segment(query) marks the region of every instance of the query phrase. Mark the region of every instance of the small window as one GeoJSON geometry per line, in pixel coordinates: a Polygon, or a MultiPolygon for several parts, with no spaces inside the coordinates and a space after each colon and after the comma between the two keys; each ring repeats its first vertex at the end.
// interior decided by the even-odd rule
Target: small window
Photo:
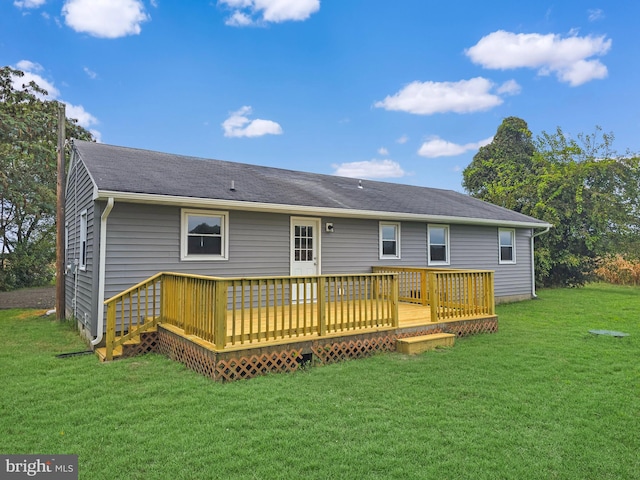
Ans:
{"type": "Polygon", "coordinates": [[[83,210],[80,215],[80,253],[79,266],[80,270],[86,270],[87,262],[87,210],[83,210]]]}
{"type": "Polygon", "coordinates": [[[445,225],[428,225],[428,265],[449,265],[449,227],[445,225]]]}
{"type": "Polygon", "coordinates": [[[182,210],[181,241],[181,260],[226,260],[228,256],[228,216],[227,212],[222,212],[191,210],[182,210]]]}
{"type": "Polygon", "coordinates": [[[380,223],[380,229],[379,233],[380,239],[380,258],[400,258],[400,223],[380,223]]]}
{"type": "Polygon", "coordinates": [[[499,263],[504,264],[516,264],[515,247],[515,229],[499,229],[499,263]]]}

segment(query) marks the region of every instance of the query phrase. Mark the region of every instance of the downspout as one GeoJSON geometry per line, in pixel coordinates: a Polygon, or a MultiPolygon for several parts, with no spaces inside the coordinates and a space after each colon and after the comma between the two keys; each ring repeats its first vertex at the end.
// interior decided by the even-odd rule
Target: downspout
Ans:
{"type": "Polygon", "coordinates": [[[113,207],[114,203],[113,197],[109,197],[105,209],[101,215],[100,230],[99,274],[98,287],[98,311],[97,332],[97,336],[91,343],[92,347],[98,345],[102,340],[104,332],[104,302],[105,280],[106,251],[107,231],[107,219],[113,207]]]}
{"type": "Polygon", "coordinates": [[[534,249],[534,238],[541,235],[546,233],[550,230],[551,226],[547,226],[543,231],[536,233],[531,236],[531,245],[530,249],[531,253],[531,261],[532,293],[532,297],[537,299],[535,284],[534,249]]]}

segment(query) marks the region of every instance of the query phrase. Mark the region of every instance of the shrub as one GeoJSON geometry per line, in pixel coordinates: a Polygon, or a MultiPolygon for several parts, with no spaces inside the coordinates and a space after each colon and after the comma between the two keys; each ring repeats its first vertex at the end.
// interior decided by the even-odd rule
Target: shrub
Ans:
{"type": "Polygon", "coordinates": [[[594,272],[597,278],[608,283],[623,285],[640,285],[640,260],[629,260],[618,254],[598,259],[598,264],[594,272]]]}

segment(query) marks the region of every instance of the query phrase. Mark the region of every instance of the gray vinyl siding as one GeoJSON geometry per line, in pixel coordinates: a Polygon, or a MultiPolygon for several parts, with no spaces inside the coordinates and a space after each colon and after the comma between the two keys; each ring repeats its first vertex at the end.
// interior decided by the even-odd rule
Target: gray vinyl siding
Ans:
{"type": "MultiPolygon", "coordinates": [[[[334,223],[334,233],[323,232],[322,243],[322,272],[326,274],[345,273],[361,273],[370,272],[373,265],[427,266],[427,224],[420,222],[401,222],[401,259],[379,259],[379,221],[331,218],[323,220],[323,224],[328,221],[334,223]]],[[[526,295],[531,293],[531,263],[530,240],[531,231],[527,229],[516,229],[516,264],[499,264],[498,227],[492,227],[461,225],[449,225],[450,251],[450,268],[457,268],[491,270],[495,271],[495,297],[505,297],[514,295],[526,295]]]]}
{"type": "Polygon", "coordinates": [[[494,270],[495,297],[530,294],[532,290],[531,273],[530,229],[516,229],[516,264],[499,264],[498,227],[471,226],[465,225],[450,225],[450,268],[480,269],[494,270]]]}
{"type": "Polygon", "coordinates": [[[88,328],[92,336],[96,334],[96,328],[95,321],[97,313],[97,281],[98,271],[96,263],[98,258],[97,250],[100,212],[96,210],[93,200],[93,184],[83,162],[75,161],[68,175],[67,182],[65,208],[65,220],[68,234],[66,255],[66,263],[70,268],[66,269],[65,290],[66,315],[70,317],[74,316],[88,328]],[[87,209],[87,247],[86,270],[75,269],[75,264],[80,262],[80,214],[87,209]]]}
{"type": "Polygon", "coordinates": [[[371,220],[340,218],[323,218],[323,230],[326,222],[334,223],[334,233],[322,232],[322,273],[327,274],[352,273],[371,273],[371,266],[383,266],[387,265],[404,266],[426,266],[426,228],[423,223],[401,222],[400,231],[400,259],[379,258],[379,221],[371,220]]]}
{"type": "Polygon", "coordinates": [[[205,261],[180,261],[180,236],[181,208],[121,203],[116,202],[108,219],[107,236],[107,257],[105,295],[108,298],[161,271],[189,273],[214,276],[289,276],[289,237],[290,221],[288,215],[237,211],[229,210],[229,260],[205,261]]]}
{"type": "MultiPolygon", "coordinates": [[[[181,261],[180,256],[180,237],[181,207],[116,203],[108,219],[107,236],[107,256],[105,298],[110,297],[161,271],[190,273],[217,276],[287,276],[290,271],[290,215],[229,210],[229,256],[227,260],[213,261],[181,261]]],[[[401,259],[379,259],[379,222],[374,219],[321,218],[321,268],[323,274],[368,273],[375,265],[427,266],[427,224],[422,222],[401,222],[401,259]],[[325,232],[326,222],[334,223],[334,232],[325,232]]],[[[486,269],[495,271],[496,296],[525,295],[531,292],[530,253],[529,248],[530,230],[516,230],[516,265],[500,265],[498,255],[498,227],[450,225],[450,268],[486,269]]]]}

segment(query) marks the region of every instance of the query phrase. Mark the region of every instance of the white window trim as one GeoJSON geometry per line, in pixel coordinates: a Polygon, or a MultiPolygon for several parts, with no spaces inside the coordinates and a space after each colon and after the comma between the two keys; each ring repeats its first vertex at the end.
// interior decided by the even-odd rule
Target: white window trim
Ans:
{"type": "Polygon", "coordinates": [[[449,225],[443,224],[427,224],[427,257],[428,265],[450,265],[450,230],[449,225]],[[444,261],[431,261],[431,228],[444,228],[445,232],[445,249],[446,257],[444,261]]]}
{"type": "Polygon", "coordinates": [[[401,259],[401,222],[379,222],[379,259],[401,259]],[[396,255],[388,255],[383,254],[383,236],[382,232],[384,226],[391,226],[395,227],[396,235],[396,255]]]}
{"type": "Polygon", "coordinates": [[[498,256],[499,264],[516,264],[516,234],[515,229],[509,228],[498,228],[498,256]],[[500,236],[501,232],[508,232],[511,234],[512,246],[511,244],[512,250],[512,260],[502,260],[501,251],[503,245],[501,243],[500,236]]]}
{"type": "Polygon", "coordinates": [[[180,235],[181,261],[226,261],[229,257],[229,215],[227,211],[202,210],[196,209],[181,209],[181,228],[180,235]],[[221,236],[221,255],[188,255],[188,243],[187,239],[188,233],[188,215],[212,216],[221,217],[221,225],[222,229],[221,236]]]}
{"type": "Polygon", "coordinates": [[[79,261],[79,270],[86,271],[87,264],[88,248],[87,241],[88,219],[88,213],[87,209],[81,210],[79,221],[80,232],[79,237],[79,251],[80,253],[78,261],[79,261]]]}

